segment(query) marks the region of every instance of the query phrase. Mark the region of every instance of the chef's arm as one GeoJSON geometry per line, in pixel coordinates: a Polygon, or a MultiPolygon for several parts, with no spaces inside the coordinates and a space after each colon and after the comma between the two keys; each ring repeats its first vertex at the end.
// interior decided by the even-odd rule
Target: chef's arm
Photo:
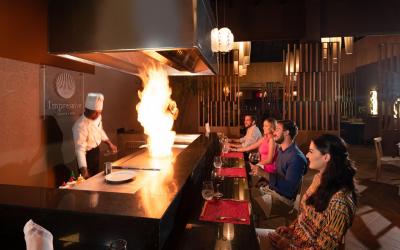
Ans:
{"type": "Polygon", "coordinates": [[[87,134],[87,130],[80,127],[74,127],[73,130],[73,136],[76,156],[80,172],[84,178],[88,178],[89,176],[87,169],[86,153],[87,141],[86,143],[87,134]]]}
{"type": "Polygon", "coordinates": [[[116,153],[118,151],[116,146],[110,141],[103,128],[101,131],[101,138],[102,142],[106,143],[109,149],[112,153],[116,153]]]}
{"type": "Polygon", "coordinates": [[[82,175],[85,179],[89,177],[89,174],[87,168],[86,153],[85,149],[81,146],[77,145],[75,145],[76,150],[75,151],[79,168],[80,171],[82,175]]]}
{"type": "Polygon", "coordinates": [[[117,148],[110,140],[107,140],[103,142],[106,143],[108,145],[109,149],[112,153],[116,153],[117,152],[117,148]]]}

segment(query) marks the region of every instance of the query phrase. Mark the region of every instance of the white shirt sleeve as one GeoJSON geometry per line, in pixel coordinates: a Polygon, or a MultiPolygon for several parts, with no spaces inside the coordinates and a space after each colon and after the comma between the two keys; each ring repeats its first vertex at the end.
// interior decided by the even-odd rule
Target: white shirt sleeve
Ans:
{"type": "Polygon", "coordinates": [[[245,147],[246,147],[253,144],[259,140],[262,136],[260,131],[256,125],[254,125],[248,129],[246,134],[244,142],[242,142],[242,146],[245,147]]]}
{"type": "Polygon", "coordinates": [[[102,126],[101,127],[101,141],[103,142],[109,140],[109,139],[102,126]]]}
{"type": "Polygon", "coordinates": [[[81,126],[74,126],[73,129],[73,136],[75,149],[75,153],[77,158],[79,168],[86,167],[87,167],[86,154],[87,144],[88,130],[81,126]]]}

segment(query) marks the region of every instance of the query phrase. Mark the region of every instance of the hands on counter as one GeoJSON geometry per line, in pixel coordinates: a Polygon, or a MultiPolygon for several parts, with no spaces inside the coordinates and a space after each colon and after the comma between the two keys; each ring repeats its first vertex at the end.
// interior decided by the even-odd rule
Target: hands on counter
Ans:
{"type": "Polygon", "coordinates": [[[88,172],[87,167],[83,167],[79,169],[83,178],[86,179],[90,177],[89,173],[88,172]]]}
{"type": "Polygon", "coordinates": [[[109,140],[105,141],[105,142],[108,146],[110,151],[112,152],[110,153],[117,153],[118,150],[116,146],[109,140]]]}

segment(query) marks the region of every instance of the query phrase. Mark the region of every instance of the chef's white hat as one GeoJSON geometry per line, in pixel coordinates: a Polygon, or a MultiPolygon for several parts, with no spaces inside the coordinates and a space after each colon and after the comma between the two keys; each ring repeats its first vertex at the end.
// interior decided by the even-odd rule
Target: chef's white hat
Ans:
{"type": "Polygon", "coordinates": [[[103,94],[99,93],[88,93],[86,100],[85,106],[87,109],[94,110],[102,110],[103,108],[103,104],[104,98],[103,94]]]}

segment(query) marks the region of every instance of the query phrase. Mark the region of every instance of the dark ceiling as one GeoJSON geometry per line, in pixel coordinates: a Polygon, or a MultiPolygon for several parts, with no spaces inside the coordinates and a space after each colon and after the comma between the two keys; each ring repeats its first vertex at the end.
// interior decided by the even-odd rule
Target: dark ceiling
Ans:
{"type": "Polygon", "coordinates": [[[230,28],[235,37],[235,41],[252,41],[252,62],[277,61],[282,61],[282,49],[286,47],[287,42],[300,41],[319,41],[321,37],[338,36],[350,36],[361,37],[369,35],[400,34],[400,24],[398,17],[400,10],[400,0],[394,0],[280,0],[208,0],[213,10],[218,10],[218,27],[226,26],[230,28]]]}
{"type": "Polygon", "coordinates": [[[283,50],[287,48],[287,43],[291,42],[295,42],[297,41],[277,40],[275,41],[253,41],[251,44],[251,62],[281,62],[283,58],[283,50]]]}

